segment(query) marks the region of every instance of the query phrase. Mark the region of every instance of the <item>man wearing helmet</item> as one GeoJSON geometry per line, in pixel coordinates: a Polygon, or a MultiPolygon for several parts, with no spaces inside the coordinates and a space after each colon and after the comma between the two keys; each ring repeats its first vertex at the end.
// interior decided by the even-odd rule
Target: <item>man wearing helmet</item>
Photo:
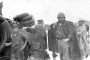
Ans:
{"type": "Polygon", "coordinates": [[[72,22],[68,21],[65,20],[65,17],[66,19],[64,12],[63,14],[62,12],[58,14],[57,17],[58,21],[53,25],[54,30],[55,28],[55,33],[54,31],[56,39],[58,42],[58,51],[60,54],[60,56],[61,60],[71,60],[69,59],[76,60],[80,60],[81,56],[79,46],[77,39],[77,36],[75,27],[72,22]]]}

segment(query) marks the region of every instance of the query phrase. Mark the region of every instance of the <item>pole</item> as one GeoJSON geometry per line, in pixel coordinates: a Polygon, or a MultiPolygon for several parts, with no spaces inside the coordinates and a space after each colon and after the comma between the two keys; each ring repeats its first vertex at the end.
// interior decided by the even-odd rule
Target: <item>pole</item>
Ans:
{"type": "Polygon", "coordinates": [[[51,60],[53,60],[53,56],[51,55],[53,55],[52,52],[53,51],[49,51],[48,40],[48,30],[46,30],[47,42],[47,49],[46,50],[49,55],[50,59],[51,60]]]}

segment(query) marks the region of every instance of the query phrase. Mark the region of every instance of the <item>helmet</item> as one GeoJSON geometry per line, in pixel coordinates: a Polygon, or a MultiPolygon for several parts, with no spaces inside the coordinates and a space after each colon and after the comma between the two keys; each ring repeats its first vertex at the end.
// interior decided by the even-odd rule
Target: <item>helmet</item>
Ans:
{"type": "Polygon", "coordinates": [[[65,18],[65,14],[61,12],[61,14],[60,12],[57,16],[57,18],[65,18]]]}

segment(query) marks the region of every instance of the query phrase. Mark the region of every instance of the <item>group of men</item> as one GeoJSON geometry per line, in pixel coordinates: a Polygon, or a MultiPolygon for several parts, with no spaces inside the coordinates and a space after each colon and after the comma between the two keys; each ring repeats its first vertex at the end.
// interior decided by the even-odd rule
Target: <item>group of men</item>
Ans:
{"type": "Polygon", "coordinates": [[[64,18],[66,18],[65,14],[61,12],[57,16],[58,21],[49,25],[46,26],[44,23],[45,22],[41,19],[37,21],[37,24],[35,24],[35,20],[33,16],[28,14],[29,13],[23,13],[14,17],[13,20],[8,19],[3,17],[4,16],[0,16],[0,41],[1,39],[0,44],[1,42],[0,49],[0,59],[4,60],[6,59],[4,58],[8,56],[10,57],[5,60],[45,60],[51,59],[50,58],[50,57],[47,51],[47,48],[48,50],[53,52],[53,58],[56,58],[57,57],[57,53],[61,54],[60,55],[60,60],[80,60],[87,56],[86,54],[87,54],[85,49],[88,49],[86,48],[87,44],[87,41],[85,36],[86,36],[85,34],[89,29],[88,25],[84,25],[84,28],[80,27],[82,26],[82,21],[79,21],[79,25],[76,27],[73,23],[73,22],[68,21],[64,18]],[[2,53],[3,55],[3,53],[1,52],[5,52],[3,57],[2,53]],[[6,48],[10,50],[8,50],[6,52],[6,48]],[[83,29],[81,32],[81,28],[83,29]],[[84,31],[85,29],[85,32],[84,31]]]}

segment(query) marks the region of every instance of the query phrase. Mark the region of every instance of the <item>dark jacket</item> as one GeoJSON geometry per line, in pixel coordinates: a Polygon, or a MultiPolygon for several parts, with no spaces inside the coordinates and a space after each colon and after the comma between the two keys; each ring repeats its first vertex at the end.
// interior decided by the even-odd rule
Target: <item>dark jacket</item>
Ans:
{"type": "Polygon", "coordinates": [[[64,24],[63,27],[65,27],[64,30],[68,37],[69,37],[69,42],[68,40],[69,46],[69,54],[71,59],[74,60],[80,60],[81,58],[81,56],[79,44],[77,34],[75,27],[72,22],[66,21],[62,24],[64,24]]]}
{"type": "MultiPolygon", "coordinates": [[[[67,37],[68,39],[69,37],[69,42],[68,40],[69,46],[69,55],[72,60],[80,60],[81,58],[80,48],[79,45],[78,41],[77,34],[75,27],[72,22],[68,21],[65,20],[62,24],[62,28],[64,32],[67,37]]],[[[49,40],[52,40],[54,41],[51,46],[52,46],[54,50],[53,44],[54,45],[57,38],[55,37],[56,35],[53,37],[54,34],[56,34],[56,31],[51,33],[49,35],[51,34],[52,38],[51,36],[51,39],[50,38],[49,36],[49,40]]],[[[57,21],[55,28],[54,29],[56,30],[58,26],[57,27],[58,22],[57,21]]],[[[50,32],[51,32],[51,31],[50,30],[50,32]]],[[[51,43],[51,42],[50,41],[50,43],[51,43]]],[[[57,43],[56,42],[56,44],[57,44],[57,43]]]]}
{"type": "Polygon", "coordinates": [[[58,46],[55,34],[55,30],[52,28],[52,24],[51,27],[51,28],[48,32],[48,42],[49,50],[54,52],[58,52],[58,46]]]}

